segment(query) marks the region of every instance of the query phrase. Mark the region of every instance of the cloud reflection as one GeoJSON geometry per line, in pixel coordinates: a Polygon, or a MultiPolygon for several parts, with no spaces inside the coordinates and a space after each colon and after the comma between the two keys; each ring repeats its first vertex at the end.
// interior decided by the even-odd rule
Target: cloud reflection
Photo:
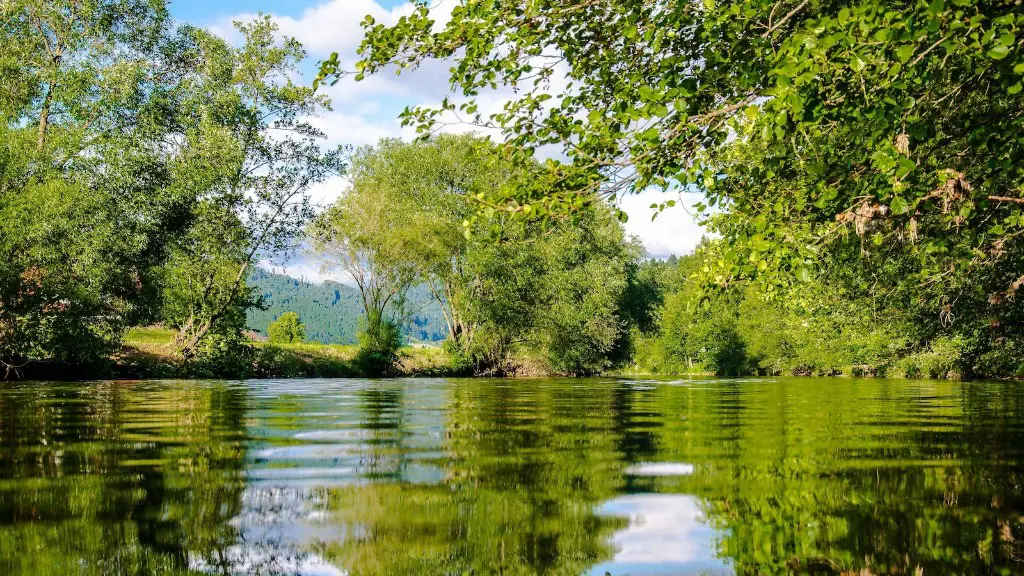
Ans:
{"type": "Polygon", "coordinates": [[[732,574],[731,570],[715,554],[716,531],[705,523],[697,498],[688,495],[670,494],[640,494],[619,497],[605,503],[599,510],[601,514],[626,517],[630,520],[629,527],[615,534],[610,541],[617,551],[614,558],[593,568],[590,573],[597,575],[661,575],[732,574]]]}

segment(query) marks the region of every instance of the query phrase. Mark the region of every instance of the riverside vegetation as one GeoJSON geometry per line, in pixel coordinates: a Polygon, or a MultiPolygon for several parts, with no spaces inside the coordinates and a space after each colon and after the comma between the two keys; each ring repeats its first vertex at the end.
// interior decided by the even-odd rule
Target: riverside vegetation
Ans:
{"type": "MultiPolygon", "coordinates": [[[[0,359],[5,377],[120,375],[198,374],[211,376],[405,374],[401,348],[427,303],[439,314],[444,342],[431,367],[450,373],[583,375],[610,371],[966,377],[1024,377],[1024,268],[1024,173],[1023,16],[1014,2],[773,2],[753,0],[683,3],[548,0],[526,4],[466,2],[438,27],[425,3],[391,27],[367,19],[359,61],[351,73],[334,55],[310,87],[296,82],[305,50],[265,16],[238,25],[238,47],[199,28],[174,25],[162,1],[16,0],[0,4],[0,254],[0,359]],[[345,356],[311,344],[252,343],[244,328],[264,300],[249,282],[261,261],[282,262],[301,250],[353,280],[360,345],[345,356]],[[350,73],[358,80],[396,67],[400,71],[434,58],[454,59],[450,86],[466,100],[447,99],[437,108],[410,108],[402,117],[423,136],[415,143],[386,140],[362,149],[330,148],[309,119],[331,107],[316,85],[350,73]],[[619,197],[649,190],[703,192],[696,214],[711,234],[692,255],[666,262],[651,262],[623,231],[619,197]],[[317,212],[308,195],[311,187],[343,173],[353,185],[332,207],[317,212]],[[155,324],[170,330],[159,362],[125,336],[131,327],[155,324]],[[505,142],[439,133],[455,117],[501,133],[505,142]],[[478,110],[477,96],[500,86],[515,89],[509,104],[492,116],[478,110]],[[542,146],[557,146],[564,160],[536,160],[542,146]]],[[[680,208],[669,198],[650,207],[668,219],[680,208]]]]}

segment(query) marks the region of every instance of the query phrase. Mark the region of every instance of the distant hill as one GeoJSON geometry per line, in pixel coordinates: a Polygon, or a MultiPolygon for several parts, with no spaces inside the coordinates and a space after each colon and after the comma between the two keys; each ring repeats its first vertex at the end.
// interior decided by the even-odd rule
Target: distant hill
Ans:
{"type": "MultiPolygon", "coordinates": [[[[297,313],[304,324],[309,340],[324,343],[351,344],[356,342],[356,336],[363,313],[359,292],[355,287],[332,281],[313,283],[258,268],[249,278],[249,284],[257,289],[264,299],[266,310],[251,309],[247,315],[247,326],[262,335],[266,335],[268,325],[285,312],[292,311],[297,313]]],[[[409,296],[410,309],[417,311],[403,331],[408,341],[438,342],[446,337],[446,329],[441,311],[426,287],[419,287],[412,290],[409,296]]]]}

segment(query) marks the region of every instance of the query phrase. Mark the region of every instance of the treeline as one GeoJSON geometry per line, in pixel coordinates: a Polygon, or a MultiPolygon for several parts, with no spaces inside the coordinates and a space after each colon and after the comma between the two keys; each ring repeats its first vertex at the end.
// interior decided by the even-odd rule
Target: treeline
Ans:
{"type": "Polygon", "coordinates": [[[657,286],[654,329],[638,336],[631,370],[643,373],[674,374],[841,376],[929,378],[1024,377],[1024,341],[1013,326],[1004,328],[990,318],[987,307],[968,311],[974,314],[944,322],[931,316],[928,302],[923,299],[903,303],[858,294],[856,288],[844,284],[840,275],[768,295],[758,284],[749,283],[711,292],[701,280],[703,272],[717,261],[724,246],[720,240],[705,240],[692,255],[645,263],[642,272],[649,286],[657,286]]]}
{"type": "Polygon", "coordinates": [[[159,322],[176,329],[178,354],[185,359],[235,360],[246,351],[243,330],[246,310],[258,301],[245,279],[255,263],[293,250],[313,213],[306,191],[312,186],[345,170],[343,150],[322,148],[323,134],[306,120],[329,107],[327,98],[294,81],[306,52],[296,40],[278,37],[276,25],[264,16],[236,26],[242,39],[237,47],[203,29],[173,24],[165,2],[148,0],[81,2],[66,0],[29,0],[0,3],[0,238],[0,377],[89,374],[117,349],[127,327],[159,322]]]}

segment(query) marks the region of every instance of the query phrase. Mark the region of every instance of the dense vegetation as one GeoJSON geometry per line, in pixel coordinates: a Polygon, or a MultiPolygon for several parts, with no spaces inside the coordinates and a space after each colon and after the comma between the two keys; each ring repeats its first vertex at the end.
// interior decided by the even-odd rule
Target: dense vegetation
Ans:
{"type": "Polygon", "coordinates": [[[286,312],[296,313],[313,341],[360,342],[364,372],[389,373],[405,341],[443,339],[454,370],[493,374],[532,371],[585,374],[625,367],[660,372],[882,374],[949,376],[1019,376],[1024,374],[1024,305],[1016,295],[1024,284],[1024,89],[1024,16],[1014,2],[728,0],[698,3],[545,0],[538,2],[465,2],[439,27],[425,3],[390,28],[368,20],[355,78],[418,66],[428,58],[452,59],[451,87],[468,99],[403,113],[424,137],[415,144],[389,140],[353,152],[329,147],[310,119],[331,106],[315,85],[345,73],[335,56],[325,62],[313,87],[296,80],[306,51],[265,16],[237,25],[240,41],[234,46],[204,30],[173,24],[162,0],[17,0],[0,3],[0,309],[0,366],[5,376],[82,373],[116,355],[127,327],[158,323],[175,330],[175,356],[225,375],[251,373],[255,351],[244,329],[262,331],[286,312]],[[701,191],[707,199],[696,211],[715,239],[674,265],[645,263],[641,248],[624,236],[616,198],[652,188],[701,191]],[[303,285],[257,271],[257,262],[282,262],[304,244],[356,285],[303,285]],[[346,173],[353,186],[319,215],[309,201],[309,187],[346,173]],[[503,132],[503,145],[472,136],[437,135],[454,113],[462,121],[503,132]],[[486,117],[476,99],[502,86],[514,94],[502,111],[486,117]],[[542,148],[560,159],[537,160],[542,148]]]}
{"type": "Polygon", "coordinates": [[[858,296],[833,284],[819,283],[788,292],[786,300],[769,297],[757,284],[741,284],[732,289],[708,294],[699,280],[701,268],[716,258],[723,245],[719,240],[704,243],[692,256],[645,264],[642,273],[652,279],[660,306],[656,309],[654,329],[638,336],[632,370],[643,373],[707,373],[725,375],[840,375],[917,378],[1024,377],[1024,364],[1018,341],[1006,338],[998,349],[985,346],[990,344],[988,329],[978,334],[952,327],[934,333],[923,329],[917,308],[898,309],[858,296]]]}
{"type": "Polygon", "coordinates": [[[627,296],[641,252],[624,237],[617,212],[594,197],[585,202],[592,209],[572,220],[522,223],[499,211],[477,216],[473,201],[493,189],[526,184],[540,166],[521,167],[500,148],[474,137],[442,137],[416,146],[388,140],[350,155],[323,145],[324,136],[308,120],[331,105],[323,95],[294,81],[306,52],[296,40],[281,36],[269,17],[237,24],[240,40],[236,47],[204,30],[172,23],[165,2],[136,0],[89,2],[25,0],[0,5],[4,46],[0,173],[0,251],[0,357],[6,377],[102,373],[130,327],[158,322],[175,331],[174,364],[195,365],[182,373],[237,375],[256,373],[261,353],[244,334],[247,324],[268,334],[270,323],[288,312],[296,314],[314,340],[359,340],[361,372],[388,373],[400,359],[396,351],[407,339],[438,340],[436,312],[440,311],[449,355],[458,370],[504,373],[525,367],[576,374],[597,372],[624,361],[633,322],[627,296]],[[282,280],[256,271],[257,262],[284,260],[305,242],[307,233],[327,266],[341,267],[355,282],[358,300],[338,286],[324,285],[320,296],[290,298],[282,280]],[[307,193],[311,186],[349,170],[353,186],[332,209],[316,218],[307,193]],[[337,305],[364,316],[355,326],[351,314],[335,314],[337,305]]]}
{"type": "MultiPolygon", "coordinates": [[[[1024,305],[1016,293],[1024,286],[1024,162],[1024,14],[1013,0],[854,1],[732,0],[681,2],[544,0],[537,2],[468,2],[454,9],[450,19],[438,26],[426,4],[391,27],[367,19],[355,79],[389,70],[415,68],[428,59],[451,59],[450,87],[467,98],[405,111],[403,120],[427,136],[454,120],[502,131],[519,165],[543,146],[556,146],[567,159],[546,161],[525,185],[494,188],[481,198],[481,210],[503,208],[526,219],[586,212],[594,195],[613,197],[649,189],[698,189],[707,197],[697,208],[703,222],[720,238],[693,269],[692,297],[670,298],[666,311],[685,299],[690,307],[664,316],[679,333],[677,359],[692,363],[695,351],[714,348],[737,364],[739,346],[749,344],[759,369],[831,370],[830,366],[912,355],[922,359],[906,372],[1019,375],[1024,365],[1024,305]],[[484,115],[480,100],[498,87],[511,88],[514,96],[498,113],[484,115]],[[765,332],[757,343],[736,338],[745,323],[765,332]],[[864,335],[863,349],[836,352],[851,334],[864,335]],[[817,358],[797,359],[812,341],[820,342],[817,358]],[[784,342],[763,340],[784,331],[800,335],[784,342]],[[688,328],[714,327],[705,338],[688,332],[688,328]],[[932,367],[935,357],[953,364],[932,367]]],[[[320,82],[347,73],[336,57],[322,63],[320,82]]]]}
{"type": "Polygon", "coordinates": [[[83,2],[65,0],[18,0],[0,4],[0,182],[0,364],[5,375],[79,373],[77,368],[99,365],[117,348],[127,327],[161,320],[176,329],[178,353],[184,358],[206,357],[234,362],[243,347],[244,312],[255,300],[244,279],[255,261],[288,253],[311,214],[306,190],[345,168],[340,150],[322,149],[323,135],[305,120],[330,106],[325,97],[293,82],[305,51],[295,40],[280,37],[268,17],[237,25],[242,40],[237,48],[204,30],[172,24],[165,2],[142,0],[83,2]]]}

